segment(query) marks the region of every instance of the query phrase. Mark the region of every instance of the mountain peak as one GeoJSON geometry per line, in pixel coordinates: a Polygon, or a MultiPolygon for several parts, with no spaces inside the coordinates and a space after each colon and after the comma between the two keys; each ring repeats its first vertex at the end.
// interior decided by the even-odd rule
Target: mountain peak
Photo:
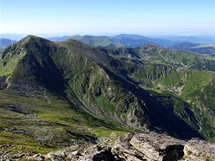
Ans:
{"type": "Polygon", "coordinates": [[[41,37],[35,36],[33,35],[29,35],[27,36],[18,42],[18,44],[23,45],[24,45],[28,43],[40,43],[38,44],[43,43],[48,43],[52,42],[48,40],[41,37]]]}
{"type": "Polygon", "coordinates": [[[28,35],[21,40],[20,41],[24,40],[37,39],[43,39],[43,38],[33,35],[28,35]]]}
{"type": "Polygon", "coordinates": [[[2,56],[1,56],[4,63],[5,69],[7,69],[6,75],[7,74],[11,74],[16,67],[17,64],[27,55],[37,55],[38,59],[42,60],[41,56],[42,57],[47,54],[47,50],[48,51],[50,47],[52,42],[43,38],[31,35],[28,35],[17,43],[8,47],[3,51],[2,56]]]}

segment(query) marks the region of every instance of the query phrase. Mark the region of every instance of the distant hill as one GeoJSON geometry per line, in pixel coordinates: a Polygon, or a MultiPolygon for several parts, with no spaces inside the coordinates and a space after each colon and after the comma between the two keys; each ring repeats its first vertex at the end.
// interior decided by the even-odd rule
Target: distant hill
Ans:
{"type": "Polygon", "coordinates": [[[83,36],[78,35],[74,36],[67,36],[59,37],[47,38],[50,40],[56,42],[60,42],[65,41],[69,39],[74,39],[85,44],[92,46],[111,47],[111,48],[118,47],[116,48],[121,47],[134,48],[139,47],[145,44],[152,44],[157,45],[162,47],[171,48],[179,50],[183,50],[195,52],[201,54],[207,54],[214,55],[215,53],[215,49],[213,44],[208,44],[213,42],[215,42],[214,41],[213,37],[203,37],[193,36],[174,36],[152,37],[147,37],[139,35],[131,34],[119,34],[121,35],[111,36],[112,37],[104,36],[91,36],[87,35],[83,36]]]}
{"type": "Polygon", "coordinates": [[[124,44],[116,41],[110,37],[106,36],[92,36],[86,35],[84,36],[74,36],[73,39],[74,39],[88,45],[92,46],[96,46],[111,47],[123,47],[127,45],[124,44]]]}
{"type": "Polygon", "coordinates": [[[205,35],[199,36],[179,36],[175,35],[177,36],[173,36],[169,35],[171,36],[155,36],[152,38],[164,39],[172,41],[187,42],[195,43],[206,44],[215,44],[215,35],[211,36],[203,36],[205,35]]]}
{"type": "Polygon", "coordinates": [[[184,42],[184,43],[179,44],[173,47],[174,49],[181,50],[185,50],[198,53],[200,54],[204,54],[215,55],[215,44],[197,44],[188,42],[184,42]]]}
{"type": "Polygon", "coordinates": [[[0,34],[0,38],[4,38],[12,40],[18,41],[25,37],[27,35],[23,34],[0,34]]]}
{"type": "Polygon", "coordinates": [[[122,35],[118,35],[111,37],[112,39],[113,40],[117,42],[122,43],[124,46],[129,47],[135,48],[133,47],[139,47],[145,44],[152,44],[164,47],[169,47],[175,45],[176,42],[168,40],[162,39],[152,38],[139,35],[129,34],[120,34],[122,35]]]}
{"type": "Polygon", "coordinates": [[[17,41],[12,40],[4,38],[0,38],[0,47],[3,48],[7,47],[8,46],[16,43],[17,41]]]}
{"type": "Polygon", "coordinates": [[[11,45],[16,43],[17,41],[12,40],[4,38],[0,38],[0,55],[1,53],[4,49],[5,48],[11,45]]]}
{"type": "Polygon", "coordinates": [[[176,42],[163,39],[157,39],[143,36],[139,35],[129,34],[119,34],[121,35],[111,36],[112,37],[104,36],[92,36],[88,35],[80,36],[81,35],[70,36],[56,37],[48,38],[48,40],[56,42],[60,42],[65,41],[71,38],[91,46],[113,47],[129,47],[133,48],[141,46],[145,44],[153,44],[165,47],[169,47],[175,45],[176,42]]]}
{"type": "Polygon", "coordinates": [[[86,35],[82,36],[78,35],[74,35],[76,36],[68,36],[58,37],[54,37],[48,38],[48,40],[56,42],[61,42],[71,39],[73,39],[88,45],[92,46],[96,46],[111,47],[123,47],[126,45],[116,42],[109,37],[107,36],[94,36],[86,35]]]}
{"type": "Polygon", "coordinates": [[[52,37],[48,38],[48,40],[56,42],[60,42],[65,41],[72,38],[72,36],[63,36],[61,37],[52,37]]]}

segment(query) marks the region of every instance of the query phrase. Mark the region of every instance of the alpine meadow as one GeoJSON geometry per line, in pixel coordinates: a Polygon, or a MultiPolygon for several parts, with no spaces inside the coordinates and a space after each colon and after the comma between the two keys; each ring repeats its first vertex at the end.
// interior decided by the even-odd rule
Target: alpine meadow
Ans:
{"type": "Polygon", "coordinates": [[[93,0],[68,1],[34,0],[25,1],[7,0],[0,0],[0,160],[43,161],[167,161],[215,161],[215,26],[214,22],[215,2],[211,0],[195,0],[186,1],[154,0],[150,1],[132,0],[105,1],[93,0]]]}

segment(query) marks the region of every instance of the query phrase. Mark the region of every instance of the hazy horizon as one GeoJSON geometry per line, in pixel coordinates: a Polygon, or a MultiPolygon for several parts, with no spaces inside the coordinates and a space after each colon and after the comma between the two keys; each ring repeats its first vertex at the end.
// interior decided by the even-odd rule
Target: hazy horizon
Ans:
{"type": "MultiPolygon", "coordinates": [[[[0,38],[4,38],[18,41],[24,38],[29,35],[38,36],[38,37],[47,38],[61,37],[68,36],[77,36],[75,35],[84,36],[88,35],[91,36],[106,36],[111,37],[123,34],[125,34],[127,33],[111,34],[102,34],[98,35],[90,34],[64,34],[66,35],[62,34],[12,34],[8,33],[10,34],[0,34],[0,38]]],[[[130,33],[132,34],[127,34],[128,35],[138,35],[151,38],[161,38],[166,39],[176,37],[188,37],[205,38],[210,38],[214,39],[214,44],[215,42],[215,35],[148,35],[134,34],[130,33]]]]}
{"type": "Polygon", "coordinates": [[[151,35],[157,36],[162,35],[180,35],[184,36],[203,35],[215,35],[215,2],[212,0],[207,0],[203,1],[199,0],[185,0],[177,1],[165,0],[161,1],[157,0],[146,1],[136,0],[131,1],[129,0],[107,1],[91,0],[67,1],[69,0],[54,1],[48,0],[44,1],[40,0],[35,1],[31,0],[26,1],[22,0],[18,1],[14,0],[0,0],[0,34],[5,34],[44,35],[48,36],[78,35],[84,35],[88,34],[97,36],[100,35],[109,35],[107,36],[122,34],[137,34],[146,36],[151,35]]]}

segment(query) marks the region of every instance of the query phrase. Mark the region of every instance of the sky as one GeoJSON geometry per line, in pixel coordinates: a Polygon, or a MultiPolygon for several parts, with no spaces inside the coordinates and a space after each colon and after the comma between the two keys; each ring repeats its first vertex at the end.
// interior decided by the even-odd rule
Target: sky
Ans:
{"type": "Polygon", "coordinates": [[[111,35],[123,33],[130,34],[153,35],[215,35],[215,0],[0,0],[0,34],[26,34],[49,35],[73,35],[77,34],[102,35],[111,35]]]}

